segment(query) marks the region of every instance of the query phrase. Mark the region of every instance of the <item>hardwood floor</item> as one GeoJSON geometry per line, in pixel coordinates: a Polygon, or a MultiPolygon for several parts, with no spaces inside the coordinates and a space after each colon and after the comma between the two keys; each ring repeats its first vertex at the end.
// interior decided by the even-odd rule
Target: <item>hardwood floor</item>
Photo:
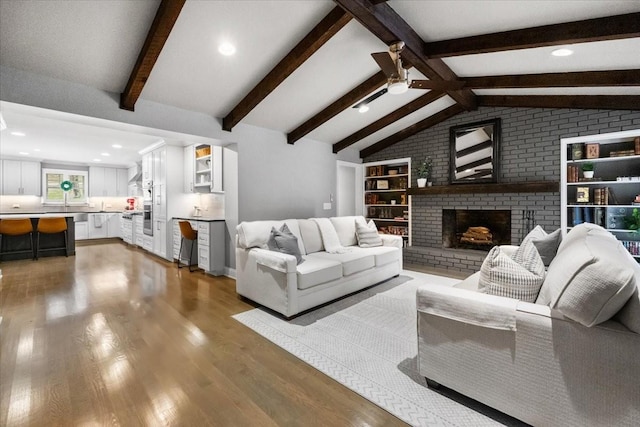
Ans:
{"type": "Polygon", "coordinates": [[[236,296],[234,279],[208,277],[200,271],[193,273],[121,243],[77,246],[77,256],[1,262],[0,297],[0,426],[277,426],[319,425],[326,426],[396,426],[404,423],[263,338],[229,316],[253,308],[236,296]]]}

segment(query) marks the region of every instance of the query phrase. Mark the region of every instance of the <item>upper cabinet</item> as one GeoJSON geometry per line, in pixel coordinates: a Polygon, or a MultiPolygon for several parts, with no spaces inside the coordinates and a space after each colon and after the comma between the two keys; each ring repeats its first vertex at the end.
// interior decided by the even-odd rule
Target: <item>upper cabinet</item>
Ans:
{"type": "Polygon", "coordinates": [[[2,195],[30,195],[41,196],[41,166],[39,162],[11,160],[2,160],[2,195]]]}
{"type": "Polygon", "coordinates": [[[185,148],[184,188],[185,192],[223,192],[222,167],[222,147],[205,144],[201,144],[185,148]]]}
{"type": "Polygon", "coordinates": [[[128,193],[127,178],[127,170],[116,168],[91,166],[89,169],[89,197],[112,197],[121,196],[126,197],[128,193]]]}

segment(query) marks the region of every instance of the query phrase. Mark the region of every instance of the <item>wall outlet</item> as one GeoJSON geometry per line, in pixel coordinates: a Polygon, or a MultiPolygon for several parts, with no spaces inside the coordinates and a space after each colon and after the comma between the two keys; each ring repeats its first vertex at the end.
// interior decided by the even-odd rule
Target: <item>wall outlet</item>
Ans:
{"type": "Polygon", "coordinates": [[[16,203],[12,205],[12,208],[16,209],[20,208],[20,204],[16,203]]]}
{"type": "Polygon", "coordinates": [[[323,205],[323,209],[326,210],[331,210],[332,208],[332,203],[324,203],[323,205]]]}

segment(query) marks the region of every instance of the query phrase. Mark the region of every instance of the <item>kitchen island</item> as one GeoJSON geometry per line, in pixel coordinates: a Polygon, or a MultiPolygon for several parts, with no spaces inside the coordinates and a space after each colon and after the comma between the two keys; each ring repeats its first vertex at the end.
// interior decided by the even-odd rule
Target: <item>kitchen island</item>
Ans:
{"type": "MultiPolygon", "coordinates": [[[[35,251],[36,243],[37,225],[40,218],[51,217],[65,217],[67,224],[67,250],[69,255],[75,255],[75,226],[74,220],[77,215],[82,215],[84,214],[72,213],[14,213],[10,214],[0,214],[0,221],[6,219],[16,219],[29,218],[33,224],[32,244],[35,251]]],[[[0,261],[4,261],[24,259],[32,259],[31,253],[27,252],[12,253],[12,251],[29,251],[30,247],[29,240],[29,235],[21,236],[3,236],[0,250],[2,254],[0,257],[0,261]]],[[[64,246],[64,237],[62,233],[57,234],[42,234],[40,237],[40,248],[45,249],[64,246]]],[[[47,250],[40,253],[38,257],[65,256],[65,249],[47,250]]]]}

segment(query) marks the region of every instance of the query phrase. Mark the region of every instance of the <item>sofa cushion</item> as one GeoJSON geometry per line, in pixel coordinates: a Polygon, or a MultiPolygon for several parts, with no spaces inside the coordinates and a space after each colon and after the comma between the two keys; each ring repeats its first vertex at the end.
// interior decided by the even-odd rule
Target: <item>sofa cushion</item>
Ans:
{"type": "Polygon", "coordinates": [[[359,221],[356,221],[356,234],[357,238],[358,246],[362,248],[369,248],[373,247],[382,246],[382,240],[379,235],[375,224],[372,220],[368,225],[359,221]]]}
{"type": "Polygon", "coordinates": [[[292,234],[298,238],[298,244],[301,254],[306,254],[300,233],[297,219],[288,219],[283,221],[272,221],[268,220],[262,221],[246,221],[239,224],[236,228],[238,236],[238,245],[240,248],[247,249],[255,247],[268,249],[267,242],[270,236],[271,228],[281,229],[283,223],[287,225],[292,234]]]}
{"type": "Polygon", "coordinates": [[[540,225],[537,225],[525,238],[530,238],[535,246],[545,266],[549,266],[556,254],[560,243],[562,239],[561,229],[559,228],[550,234],[546,233],[540,225]]]}
{"type": "Polygon", "coordinates": [[[361,216],[344,216],[342,217],[331,217],[330,219],[338,235],[339,240],[341,245],[346,247],[351,246],[357,245],[356,228],[355,223],[357,219],[365,222],[364,218],[361,216]]]}
{"type": "Polygon", "coordinates": [[[326,259],[342,263],[342,276],[348,276],[375,267],[375,259],[373,254],[362,250],[355,250],[345,253],[335,254],[324,252],[318,252],[307,256],[307,259],[312,258],[319,258],[326,259]]]}
{"type": "MultiPolygon", "coordinates": [[[[623,325],[628,329],[636,333],[640,334],[640,293],[637,287],[636,290],[623,307],[614,317],[614,319],[623,325]]],[[[636,274],[636,287],[640,282],[640,276],[636,274]]]]}
{"type": "Polygon", "coordinates": [[[337,261],[316,257],[312,255],[305,255],[305,262],[297,266],[297,285],[300,290],[308,289],[334,280],[340,279],[342,276],[342,264],[337,261]]]}
{"type": "Polygon", "coordinates": [[[541,295],[539,301],[547,301],[550,307],[558,310],[565,316],[588,327],[593,326],[608,320],[624,306],[636,289],[635,277],[638,273],[638,265],[622,245],[611,233],[599,226],[589,223],[583,223],[573,228],[561,243],[556,256],[549,267],[545,281],[546,287],[545,295],[541,295]]]}
{"type": "Polygon", "coordinates": [[[360,252],[367,255],[373,255],[375,260],[375,266],[378,267],[389,264],[393,262],[398,262],[402,256],[402,252],[399,248],[392,246],[377,246],[379,247],[365,248],[350,248],[356,252],[360,252]]]}
{"type": "Polygon", "coordinates": [[[478,288],[480,292],[513,298],[524,301],[535,302],[543,282],[545,272],[544,265],[530,237],[525,239],[519,248],[513,253],[512,257],[508,255],[498,246],[492,248],[481,266],[478,288]]]}
{"type": "Polygon", "coordinates": [[[324,247],[321,234],[317,224],[315,221],[308,219],[302,219],[297,221],[299,226],[301,236],[304,242],[304,246],[307,254],[313,253],[315,252],[324,251],[324,247]]]}
{"type": "Polygon", "coordinates": [[[298,238],[292,234],[285,222],[278,231],[275,227],[272,227],[269,239],[268,238],[267,245],[269,250],[283,253],[295,256],[298,265],[305,261],[302,257],[298,243],[298,238]]]}

